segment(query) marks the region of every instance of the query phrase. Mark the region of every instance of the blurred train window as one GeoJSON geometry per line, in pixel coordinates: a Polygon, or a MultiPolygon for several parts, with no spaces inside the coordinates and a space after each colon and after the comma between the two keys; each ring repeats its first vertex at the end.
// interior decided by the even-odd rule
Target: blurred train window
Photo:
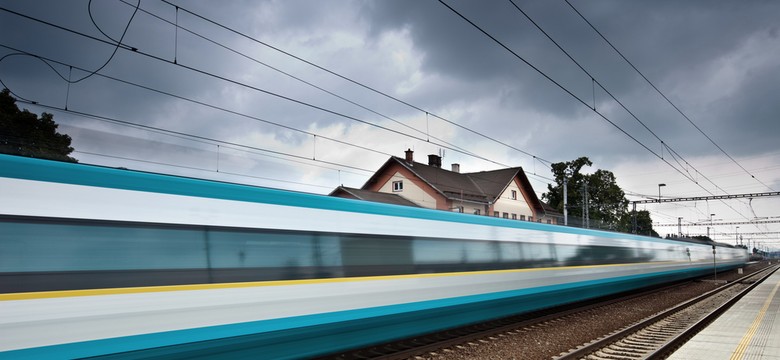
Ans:
{"type": "Polygon", "coordinates": [[[501,248],[498,242],[482,241],[456,240],[418,239],[414,241],[414,263],[419,264],[467,264],[493,262],[498,261],[501,256],[500,252],[501,248]]]}
{"type": "Polygon", "coordinates": [[[118,226],[104,223],[94,224],[78,221],[47,222],[29,221],[2,221],[0,228],[0,272],[43,271],[110,270],[139,269],[163,269],[204,268],[207,262],[202,231],[165,227],[118,226]]]}
{"type": "Polygon", "coordinates": [[[255,231],[209,230],[208,235],[209,250],[211,259],[211,267],[218,268],[263,267],[315,266],[315,258],[313,242],[314,236],[310,234],[262,232],[255,231]]]}
{"type": "Polygon", "coordinates": [[[344,266],[397,265],[409,265],[413,264],[412,246],[412,239],[381,236],[363,235],[341,235],[341,245],[342,261],[344,266]]]}

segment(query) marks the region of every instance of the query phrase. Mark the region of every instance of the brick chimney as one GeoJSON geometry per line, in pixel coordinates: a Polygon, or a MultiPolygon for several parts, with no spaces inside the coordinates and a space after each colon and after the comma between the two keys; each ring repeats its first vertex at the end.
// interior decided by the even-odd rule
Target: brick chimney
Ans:
{"type": "Polygon", "coordinates": [[[407,149],[405,152],[405,158],[406,162],[411,163],[413,162],[413,152],[411,149],[407,149]]]}
{"type": "Polygon", "coordinates": [[[430,154],[429,156],[428,154],[428,165],[431,166],[438,167],[436,168],[441,168],[441,157],[438,155],[434,154],[430,154]]]}

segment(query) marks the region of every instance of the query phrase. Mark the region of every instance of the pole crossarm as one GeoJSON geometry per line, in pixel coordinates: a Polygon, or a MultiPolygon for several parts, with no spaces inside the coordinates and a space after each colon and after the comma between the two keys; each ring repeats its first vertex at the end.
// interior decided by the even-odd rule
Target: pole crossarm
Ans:
{"type": "Polygon", "coordinates": [[[714,200],[731,199],[740,198],[756,198],[763,197],[780,196],[780,192],[765,192],[761,193],[736,194],[728,195],[715,195],[711,196],[691,197],[672,198],[662,199],[652,199],[632,201],[632,203],[637,204],[657,203],[674,202],[693,201],[714,200]]]}
{"type": "Polygon", "coordinates": [[[692,223],[676,224],[678,223],[668,224],[654,224],[653,227],[661,227],[684,226],[709,226],[732,225],[746,225],[769,224],[780,223],[780,220],[763,220],[759,221],[754,221],[732,222],[722,222],[712,223],[708,222],[692,223]]]}
{"type": "MultiPolygon", "coordinates": [[[[780,232],[774,231],[770,231],[768,232],[747,232],[743,233],[729,232],[718,232],[713,234],[712,233],[713,237],[720,236],[727,236],[742,235],[746,236],[765,235],[776,235],[780,234],[780,232]]],[[[702,233],[702,234],[691,233],[685,235],[690,236],[694,236],[707,235],[702,233]]]]}

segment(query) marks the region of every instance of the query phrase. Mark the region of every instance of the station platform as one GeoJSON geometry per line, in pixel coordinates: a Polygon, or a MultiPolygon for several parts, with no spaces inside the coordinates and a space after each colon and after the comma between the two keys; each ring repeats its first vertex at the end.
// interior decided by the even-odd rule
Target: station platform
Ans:
{"type": "Polygon", "coordinates": [[[714,360],[721,359],[780,360],[780,271],[777,271],[747,294],[711,324],[673,354],[667,359],[684,360],[695,360],[699,359],[714,360]]]}

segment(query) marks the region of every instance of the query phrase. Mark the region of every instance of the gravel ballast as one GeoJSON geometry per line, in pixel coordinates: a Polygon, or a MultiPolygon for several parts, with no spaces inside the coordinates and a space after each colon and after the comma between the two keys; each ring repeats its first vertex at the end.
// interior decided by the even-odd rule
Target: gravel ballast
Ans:
{"type": "MultiPolygon", "coordinates": [[[[569,316],[563,320],[551,321],[460,345],[443,349],[413,358],[417,360],[496,359],[550,359],[603,335],[620,329],[661,311],[721,286],[710,277],[669,290],[664,290],[648,295],[585,312],[569,316]]],[[[727,272],[719,274],[717,280],[733,281],[741,277],[735,269],[727,272]]],[[[751,264],[744,267],[744,273],[751,273],[766,267],[768,263],[764,262],[760,264],[751,264]]]]}

